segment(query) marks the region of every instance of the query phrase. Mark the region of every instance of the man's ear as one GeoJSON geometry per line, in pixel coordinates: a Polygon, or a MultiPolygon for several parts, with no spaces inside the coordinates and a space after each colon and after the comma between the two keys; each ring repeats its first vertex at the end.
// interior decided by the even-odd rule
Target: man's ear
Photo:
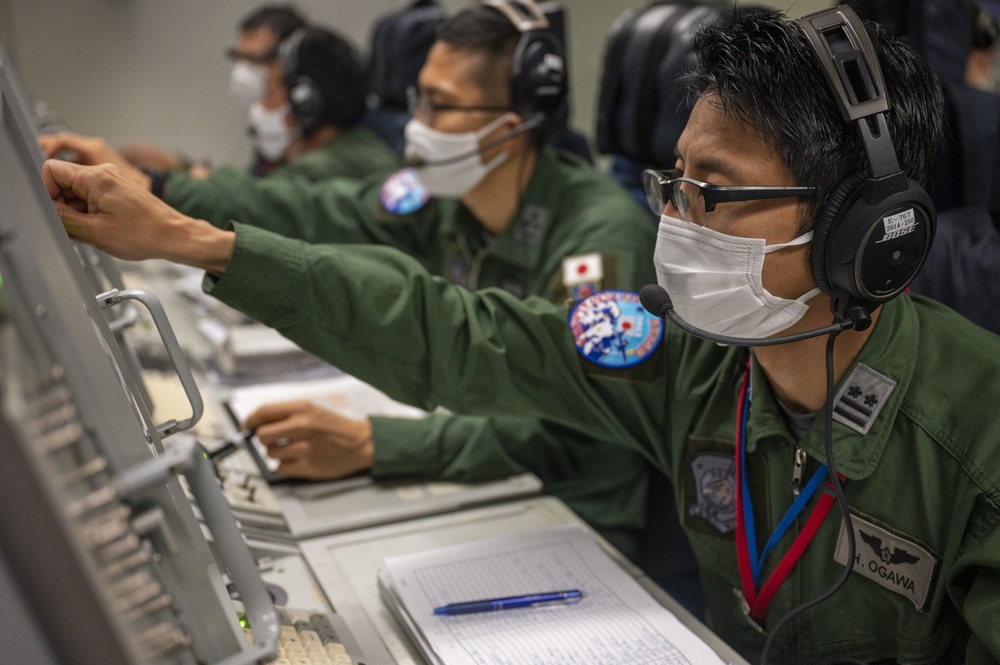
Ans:
{"type": "Polygon", "coordinates": [[[490,146],[483,148],[481,155],[482,161],[487,162],[500,152],[519,153],[527,148],[530,144],[530,132],[537,125],[533,122],[526,122],[521,115],[513,111],[509,111],[504,122],[481,141],[480,145],[490,146]]]}

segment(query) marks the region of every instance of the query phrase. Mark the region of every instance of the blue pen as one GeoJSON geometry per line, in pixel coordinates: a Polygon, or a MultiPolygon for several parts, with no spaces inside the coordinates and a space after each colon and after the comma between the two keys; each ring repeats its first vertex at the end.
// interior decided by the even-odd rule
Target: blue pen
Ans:
{"type": "Polygon", "coordinates": [[[519,608],[533,607],[541,605],[574,603],[580,601],[583,595],[581,590],[567,590],[562,591],[532,594],[518,596],[453,603],[438,607],[433,610],[435,615],[449,616],[472,613],[477,613],[519,608]]]}

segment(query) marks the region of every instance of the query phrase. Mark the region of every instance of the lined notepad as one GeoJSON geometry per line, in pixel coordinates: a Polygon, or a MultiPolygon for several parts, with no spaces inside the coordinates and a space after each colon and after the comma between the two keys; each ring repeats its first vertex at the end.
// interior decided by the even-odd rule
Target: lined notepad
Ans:
{"type": "Polygon", "coordinates": [[[641,665],[722,664],[718,655],[643,589],[582,529],[570,527],[545,531],[527,532],[387,559],[379,570],[379,583],[383,598],[425,653],[430,662],[451,665],[491,663],[527,664],[598,663],[641,665]],[[581,589],[584,597],[579,603],[452,616],[434,616],[432,608],[450,603],[558,590],[581,589]]]}

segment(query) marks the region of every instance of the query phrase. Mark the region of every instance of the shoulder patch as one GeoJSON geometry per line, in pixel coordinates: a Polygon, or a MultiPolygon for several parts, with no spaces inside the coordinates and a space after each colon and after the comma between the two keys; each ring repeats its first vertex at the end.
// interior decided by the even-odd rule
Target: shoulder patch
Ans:
{"type": "Polygon", "coordinates": [[[621,290],[610,290],[597,293],[585,298],[575,305],[569,315],[569,323],[579,354],[588,360],[602,367],[611,368],[627,368],[641,363],[659,349],[663,336],[663,321],[647,312],[641,304],[637,293],[621,290]]]}
{"type": "Polygon", "coordinates": [[[404,168],[390,175],[383,183],[379,192],[379,197],[381,204],[386,211],[396,215],[405,215],[415,212],[424,206],[431,197],[417,177],[415,171],[410,168],[404,168]]]}
{"type": "Polygon", "coordinates": [[[834,419],[863,435],[867,434],[881,410],[896,386],[896,382],[863,364],[859,363],[844,383],[834,399],[834,419]]]}
{"type": "Polygon", "coordinates": [[[601,290],[601,286],[604,276],[604,264],[602,255],[597,252],[588,254],[564,257],[562,261],[562,283],[570,299],[575,302],[579,301],[601,290]]]}
{"type": "MultiPolygon", "coordinates": [[[[913,539],[897,534],[859,516],[852,511],[852,522],[856,544],[856,554],[854,562],[854,572],[871,580],[890,591],[909,599],[918,611],[924,611],[940,560],[936,555],[913,539]]],[[[846,566],[848,550],[845,526],[842,522],[834,554],[834,561],[846,566]]]]}
{"type": "Polygon", "coordinates": [[[591,253],[582,255],[568,256],[562,259],[563,284],[568,287],[582,283],[600,282],[604,275],[603,256],[599,253],[591,253]]]}

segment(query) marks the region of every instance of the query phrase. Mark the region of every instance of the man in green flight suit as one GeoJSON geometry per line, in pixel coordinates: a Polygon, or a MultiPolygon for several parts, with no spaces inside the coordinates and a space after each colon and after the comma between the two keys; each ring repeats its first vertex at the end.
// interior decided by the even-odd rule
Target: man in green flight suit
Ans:
{"type": "MultiPolygon", "coordinates": [[[[698,559],[713,628],[752,662],[768,654],[777,662],[924,662],[992,664],[1000,662],[1000,430],[998,422],[1000,339],[932,301],[904,292],[932,236],[933,212],[919,184],[930,183],[941,135],[942,96],[930,68],[906,45],[840,7],[790,23],[774,11],[747,12],[729,26],[707,28],[698,39],[699,67],[689,80],[699,97],[677,148],[679,174],[650,175],[646,192],[664,204],[655,256],[658,277],[677,313],[707,336],[745,339],[754,349],[709,342],[672,325],[649,360],[661,371],[652,381],[612,374],[580,357],[590,337],[575,334],[560,311],[539,298],[520,301],[497,291],[470,293],[433,279],[411,259],[384,249],[309,245],[239,224],[225,231],[167,208],[110,170],[48,161],[42,173],[69,234],[127,258],[167,257],[207,269],[205,289],[404,402],[490,413],[514,410],[542,415],[646,452],[674,480],[683,521],[698,559]],[[804,334],[829,330],[831,308],[844,331],[837,338],[804,334]],[[757,338],[800,334],[797,340],[759,347],[757,338]],[[844,497],[843,511],[831,511],[831,493],[844,497]]],[[[607,296],[597,294],[581,305],[598,314],[607,296]]],[[[647,302],[659,311],[664,304],[655,292],[647,302]]]]}
{"type": "Polygon", "coordinates": [[[341,36],[322,27],[299,27],[279,40],[279,26],[284,31],[294,24],[286,9],[264,8],[245,21],[238,46],[230,51],[236,61],[233,72],[242,71],[240,67],[261,69],[255,76],[260,88],[249,102],[249,130],[255,149],[255,161],[249,170],[226,166],[210,168],[202,164],[185,164],[170,155],[149,162],[173,168],[140,168],[102,140],[66,132],[39,137],[41,147],[48,156],[65,151],[76,155],[76,160],[85,164],[115,163],[150,189],[182,209],[193,206],[207,196],[216,196],[217,189],[238,190],[250,188],[261,177],[277,180],[321,181],[338,177],[362,178],[374,173],[384,174],[399,166],[395,154],[381,138],[358,124],[365,112],[368,87],[367,69],[356,49],[341,36]]]}
{"type": "MultiPolygon", "coordinates": [[[[267,177],[250,186],[240,177],[185,181],[181,191],[168,181],[164,200],[180,211],[224,227],[234,219],[315,244],[383,245],[400,249],[417,259],[426,271],[470,290],[498,288],[519,297],[540,296],[565,307],[602,288],[637,289],[656,278],[651,264],[654,228],[622,189],[575,155],[542,145],[550,118],[565,97],[566,85],[561,48],[536,5],[534,22],[519,26],[504,10],[505,2],[497,7],[471,7],[446,20],[422,70],[413,102],[415,117],[406,128],[407,156],[414,168],[356,181],[341,180],[314,184],[295,179],[267,177]]],[[[647,521],[651,465],[643,456],[555,423],[512,415],[490,417],[436,414],[420,420],[379,417],[357,422],[303,401],[266,406],[246,421],[280,464],[279,474],[311,478],[332,478],[369,468],[376,479],[431,478],[468,482],[495,479],[529,471],[541,478],[547,492],[560,498],[626,555],[638,562],[647,521]]],[[[660,583],[696,612],[701,610],[700,590],[690,552],[682,546],[669,562],[658,561],[660,583]]]]}

